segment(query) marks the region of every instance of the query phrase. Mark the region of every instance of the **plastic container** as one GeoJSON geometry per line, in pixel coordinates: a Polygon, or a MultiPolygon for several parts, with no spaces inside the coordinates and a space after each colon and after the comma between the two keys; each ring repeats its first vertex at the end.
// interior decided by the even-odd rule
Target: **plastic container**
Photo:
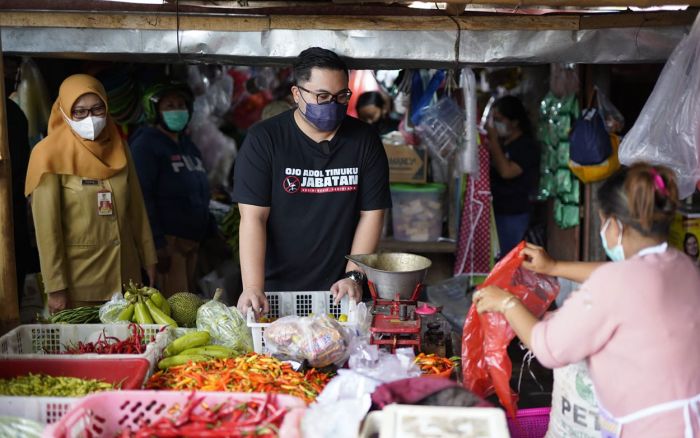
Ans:
{"type": "Polygon", "coordinates": [[[47,351],[64,352],[67,345],[73,345],[79,342],[95,342],[103,332],[108,336],[113,336],[122,340],[128,338],[131,333],[127,324],[31,324],[19,326],[0,338],[0,365],[5,367],[2,361],[8,359],[33,359],[40,360],[49,359],[76,360],[91,360],[95,361],[139,358],[147,360],[150,366],[146,377],[150,376],[169,341],[169,329],[163,330],[163,325],[152,324],[140,326],[144,329],[144,336],[149,339],[155,335],[155,341],[148,344],[143,354],[127,354],[103,355],[90,353],[77,355],[53,354],[46,354],[47,351]]]}
{"type": "MultiPolygon", "coordinates": [[[[356,303],[351,303],[346,295],[339,304],[335,306],[333,294],[328,291],[304,291],[302,292],[265,292],[269,305],[269,311],[266,317],[273,320],[287,316],[307,316],[312,313],[318,315],[323,313],[333,315],[336,320],[342,315],[347,315],[348,321],[339,324],[348,326],[356,324],[356,303]]],[[[253,312],[249,311],[247,315],[247,325],[252,331],[254,351],[259,354],[268,354],[264,341],[263,336],[264,330],[272,323],[255,321],[253,312]]]]}
{"type": "MultiPolygon", "coordinates": [[[[117,359],[112,358],[100,361],[97,367],[94,360],[41,358],[43,359],[6,359],[0,362],[0,379],[10,379],[30,373],[101,380],[117,385],[124,389],[140,389],[149,368],[149,362],[143,358],[117,359]]],[[[79,398],[61,397],[1,396],[0,397],[0,415],[16,416],[36,421],[45,424],[49,424],[59,420],[79,398]]]]}
{"type": "Polygon", "coordinates": [[[508,418],[508,427],[512,438],[543,438],[546,434],[548,427],[551,408],[549,407],[540,408],[522,409],[518,410],[515,419],[508,418]]]}
{"type": "Polygon", "coordinates": [[[446,185],[437,183],[419,185],[405,184],[391,184],[392,210],[392,222],[394,239],[402,241],[414,241],[418,242],[437,241],[442,234],[443,224],[443,204],[442,200],[446,185]]]}
{"type": "MultiPolygon", "coordinates": [[[[45,429],[43,436],[59,438],[95,437],[116,437],[125,428],[136,430],[141,421],[153,421],[169,413],[173,409],[180,409],[194,393],[175,391],[119,391],[95,394],[84,398],[77,402],[59,422],[45,429]]],[[[230,400],[242,402],[253,400],[264,400],[267,395],[252,393],[205,392],[195,392],[194,397],[204,397],[204,401],[211,406],[230,400]]],[[[278,394],[276,398],[278,405],[289,409],[305,408],[305,402],[295,397],[278,394]]],[[[281,430],[289,427],[283,422],[281,430]]]]}

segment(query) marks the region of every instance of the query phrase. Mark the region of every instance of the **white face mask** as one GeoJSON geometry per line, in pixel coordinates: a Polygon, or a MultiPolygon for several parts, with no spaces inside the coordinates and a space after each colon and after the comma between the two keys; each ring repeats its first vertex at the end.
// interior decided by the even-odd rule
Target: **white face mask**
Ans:
{"type": "Polygon", "coordinates": [[[507,125],[503,122],[498,121],[494,121],[494,127],[499,137],[503,138],[507,138],[510,134],[510,131],[507,125]]]}
{"type": "Polygon", "coordinates": [[[101,117],[91,116],[81,120],[77,121],[72,120],[63,113],[65,119],[75,133],[85,140],[95,140],[100,134],[106,126],[106,117],[101,117]]]}

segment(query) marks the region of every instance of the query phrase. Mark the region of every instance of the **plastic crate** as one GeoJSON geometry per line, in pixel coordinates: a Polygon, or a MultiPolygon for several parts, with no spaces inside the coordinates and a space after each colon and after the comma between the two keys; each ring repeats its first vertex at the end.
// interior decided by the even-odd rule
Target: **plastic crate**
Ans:
{"type": "MultiPolygon", "coordinates": [[[[120,359],[110,358],[102,360],[97,367],[94,360],[64,359],[45,358],[41,359],[24,359],[6,359],[1,362],[0,371],[0,379],[9,379],[30,373],[101,380],[115,384],[120,384],[123,389],[140,389],[149,368],[149,362],[143,358],[120,359]]],[[[79,398],[59,397],[0,396],[0,415],[18,416],[46,424],[53,423],[60,419],[79,398]]]]}
{"type": "Polygon", "coordinates": [[[508,418],[508,426],[512,438],[541,438],[545,437],[548,427],[551,408],[549,407],[540,408],[524,409],[518,410],[515,419],[508,418]]]}
{"type": "MultiPolygon", "coordinates": [[[[60,421],[45,429],[43,437],[67,438],[90,437],[115,437],[125,428],[136,429],[141,421],[152,421],[169,414],[171,410],[178,409],[186,403],[192,392],[168,391],[121,391],[95,394],[84,398],[75,404],[60,421]]],[[[267,395],[252,393],[196,392],[195,397],[203,396],[206,403],[212,405],[229,400],[244,402],[252,400],[264,400],[267,395]]],[[[303,409],[307,406],[303,401],[295,397],[277,394],[276,398],[278,405],[291,409],[298,408],[303,409]]],[[[283,422],[281,430],[291,427],[283,422]]]]}
{"type": "MultiPolygon", "coordinates": [[[[269,305],[269,310],[267,317],[275,319],[287,316],[307,316],[312,313],[316,315],[323,314],[332,314],[336,319],[342,314],[348,315],[348,321],[339,323],[348,327],[356,324],[356,303],[351,303],[347,296],[343,297],[338,305],[334,305],[334,298],[331,291],[305,291],[303,292],[265,292],[269,305]]],[[[255,320],[253,312],[249,310],[247,317],[247,326],[251,328],[255,353],[264,354],[268,353],[263,336],[264,330],[272,323],[262,323],[255,320]]]]}
{"type": "Polygon", "coordinates": [[[158,361],[169,341],[169,330],[168,326],[154,324],[142,325],[147,339],[155,335],[155,341],[148,344],[143,354],[127,354],[103,355],[91,353],[75,355],[55,354],[47,354],[46,351],[65,351],[65,346],[75,344],[79,342],[95,342],[103,332],[108,336],[113,336],[120,339],[126,339],[131,333],[127,324],[30,324],[20,326],[11,331],[0,338],[0,360],[11,359],[74,359],[83,360],[130,359],[139,358],[146,359],[150,365],[146,378],[152,374],[158,361]]]}

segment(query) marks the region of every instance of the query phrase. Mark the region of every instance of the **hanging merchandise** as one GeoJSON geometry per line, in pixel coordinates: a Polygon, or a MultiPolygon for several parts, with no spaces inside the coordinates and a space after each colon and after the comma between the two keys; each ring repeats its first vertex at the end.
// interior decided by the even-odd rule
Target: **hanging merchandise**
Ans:
{"type": "Polygon", "coordinates": [[[550,89],[554,96],[558,98],[563,98],[576,94],[580,88],[580,83],[575,64],[555,64],[550,64],[550,89]]]}
{"type": "Polygon", "coordinates": [[[578,119],[580,115],[578,101],[574,94],[560,99],[551,92],[545,96],[540,106],[540,115],[539,134],[542,150],[538,199],[543,200],[555,197],[554,215],[556,224],[562,228],[570,228],[578,225],[580,221],[579,213],[580,197],[580,191],[579,182],[574,177],[569,167],[571,160],[572,147],[570,143],[569,135],[573,121],[578,119]]]}
{"type": "Polygon", "coordinates": [[[596,86],[594,88],[597,100],[597,108],[605,123],[606,130],[611,134],[620,134],[624,128],[625,122],[624,116],[620,112],[605,94],[596,86]]]}
{"type": "Polygon", "coordinates": [[[381,91],[380,87],[376,79],[372,70],[351,70],[349,76],[349,88],[352,92],[350,100],[348,104],[347,115],[354,117],[357,117],[356,106],[357,100],[362,93],[373,91],[381,91]]]}
{"type": "Polygon", "coordinates": [[[612,152],[610,157],[601,164],[589,166],[582,166],[570,160],[569,161],[569,167],[576,177],[584,183],[589,183],[603,180],[609,177],[617,171],[620,167],[618,153],[620,142],[620,138],[617,134],[609,134],[612,148],[612,152]]]}
{"type": "MultiPolygon", "coordinates": [[[[483,397],[496,393],[501,404],[511,418],[515,418],[517,397],[509,385],[512,369],[512,365],[506,349],[515,334],[503,315],[499,313],[478,314],[473,304],[467,315],[463,331],[462,354],[463,378],[464,386],[477,395],[483,397]]],[[[555,278],[534,273],[521,267],[523,259],[520,254],[526,243],[522,241],[496,265],[481,287],[493,285],[505,289],[514,295],[539,319],[559,293],[559,285],[555,278]]]]}
{"type": "Polygon", "coordinates": [[[20,69],[20,81],[17,91],[17,103],[23,111],[28,121],[28,132],[30,144],[32,147],[46,135],[51,107],[48,90],[42,75],[34,61],[28,57],[24,57],[20,69]]]}
{"type": "Polygon", "coordinates": [[[145,116],[141,102],[141,91],[134,77],[134,72],[132,66],[128,65],[118,67],[110,67],[97,74],[97,78],[101,81],[106,90],[109,103],[109,111],[111,116],[116,123],[122,125],[136,124],[141,123],[145,120],[145,116]]]}
{"type": "Polygon", "coordinates": [[[205,167],[208,171],[209,182],[213,187],[220,186],[227,187],[227,176],[237,153],[237,147],[234,139],[224,134],[219,128],[223,117],[228,111],[231,106],[231,101],[234,91],[234,80],[230,75],[220,71],[216,71],[213,78],[208,78],[199,71],[200,66],[190,66],[188,73],[188,84],[192,90],[199,90],[202,94],[196,96],[193,107],[193,112],[189,126],[191,137],[200,150],[205,167]]]}
{"type": "Polygon", "coordinates": [[[612,153],[612,149],[609,136],[602,117],[597,109],[589,107],[583,111],[581,117],[577,120],[570,137],[570,155],[572,160],[579,165],[597,165],[608,159],[612,153]]]}
{"type": "Polygon", "coordinates": [[[652,92],[636,122],[622,141],[619,154],[621,164],[628,165],[642,161],[671,168],[674,172],[678,181],[679,197],[684,198],[692,195],[700,178],[700,116],[700,37],[700,17],[697,17],[689,34],[677,46],[669,58],[652,92]]]}
{"type": "Polygon", "coordinates": [[[485,275],[490,271],[491,257],[491,228],[490,224],[491,212],[491,198],[489,164],[489,152],[487,147],[478,145],[479,171],[472,175],[466,176],[466,191],[464,199],[464,205],[460,221],[458,244],[455,260],[454,275],[466,274],[477,275],[485,275]]]}
{"type": "Polygon", "coordinates": [[[453,98],[445,96],[436,103],[427,107],[422,111],[420,124],[416,125],[416,129],[423,144],[427,147],[430,152],[432,157],[445,166],[463,141],[465,133],[465,117],[463,112],[453,98]]]}
{"type": "Polygon", "coordinates": [[[443,82],[445,78],[446,74],[444,70],[437,70],[433,75],[425,88],[423,86],[423,80],[419,70],[415,70],[412,77],[410,121],[415,126],[421,123],[424,111],[429,107],[433,99],[435,93],[443,82]]]}
{"type": "Polygon", "coordinates": [[[461,72],[461,77],[463,96],[465,104],[465,127],[464,146],[460,151],[457,157],[457,169],[460,173],[469,174],[478,179],[479,163],[477,117],[477,100],[476,79],[473,71],[469,68],[464,68],[461,72]]]}

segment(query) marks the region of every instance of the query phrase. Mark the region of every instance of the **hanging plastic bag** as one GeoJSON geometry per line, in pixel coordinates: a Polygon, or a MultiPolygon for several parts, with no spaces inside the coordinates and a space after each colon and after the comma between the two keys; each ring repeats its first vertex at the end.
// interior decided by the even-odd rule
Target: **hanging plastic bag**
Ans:
{"type": "MultiPolygon", "coordinates": [[[[463,331],[462,356],[464,386],[481,397],[486,397],[495,392],[509,415],[515,417],[517,397],[509,385],[512,369],[512,365],[506,350],[508,345],[515,335],[504,316],[499,313],[478,314],[473,304],[468,313],[463,331]]],[[[496,265],[481,287],[492,285],[505,289],[516,296],[535,316],[541,317],[559,292],[559,285],[555,278],[534,273],[521,267],[523,258],[519,255],[526,243],[522,242],[496,265]]]]}
{"type": "Polygon", "coordinates": [[[612,147],[612,153],[610,157],[601,164],[589,166],[582,166],[570,160],[568,164],[570,169],[577,178],[585,183],[589,183],[603,180],[609,177],[613,174],[620,168],[620,164],[618,154],[620,142],[620,138],[615,134],[610,133],[610,139],[612,147]]]}
{"type": "Polygon", "coordinates": [[[611,156],[612,148],[609,135],[606,129],[605,124],[598,110],[594,108],[585,109],[574,127],[570,139],[570,154],[571,160],[581,165],[595,165],[603,162],[611,156]]]}
{"type": "Polygon", "coordinates": [[[690,32],[678,45],[669,58],[652,92],[636,122],[622,141],[619,154],[620,161],[624,166],[642,161],[671,168],[675,173],[679,188],[679,197],[684,198],[692,195],[700,176],[700,158],[699,153],[700,127],[700,51],[700,16],[695,22],[690,32]]]}
{"type": "Polygon", "coordinates": [[[597,98],[597,107],[599,112],[605,123],[606,130],[611,134],[620,134],[624,128],[625,122],[624,117],[605,94],[597,87],[594,87],[597,98]]]}
{"type": "Polygon", "coordinates": [[[463,141],[465,133],[465,118],[464,113],[457,103],[450,97],[447,96],[442,98],[435,104],[428,107],[423,110],[420,124],[416,125],[416,129],[423,144],[426,145],[432,157],[437,159],[438,163],[445,164],[450,160],[457,149],[463,141]]]}

